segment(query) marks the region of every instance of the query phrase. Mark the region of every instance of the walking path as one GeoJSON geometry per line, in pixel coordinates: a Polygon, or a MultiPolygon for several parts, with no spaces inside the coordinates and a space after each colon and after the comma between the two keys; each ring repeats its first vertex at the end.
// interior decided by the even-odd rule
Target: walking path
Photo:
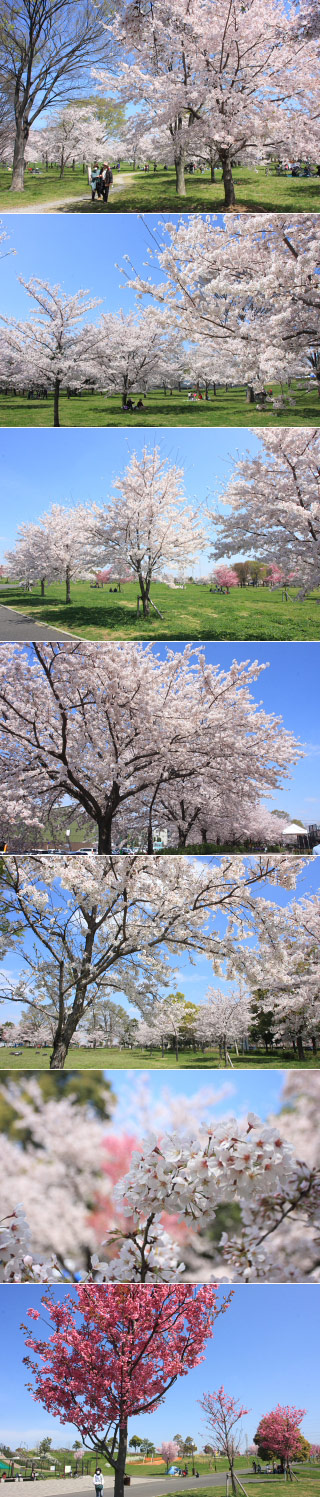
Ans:
{"type": "Polygon", "coordinates": [[[47,624],[38,624],[32,616],[19,612],[8,606],[0,604],[0,641],[32,641],[40,640],[57,641],[74,639],[76,635],[52,628],[47,624]]]}
{"type": "MultiPolygon", "coordinates": [[[[157,1497],[171,1490],[176,1491],[177,1484],[181,1485],[181,1493],[203,1487],[217,1487],[225,1486],[225,1471],[218,1473],[208,1473],[201,1475],[197,1479],[191,1475],[187,1478],[164,1476],[160,1478],[144,1478],[132,1476],[130,1484],[135,1490],[135,1497],[157,1497]]],[[[23,1497],[48,1497],[77,1497],[77,1493],[84,1497],[94,1497],[94,1490],[93,1477],[83,1476],[74,1478],[58,1479],[49,1477],[44,1480],[31,1481],[15,1482],[15,1494],[19,1491],[23,1497]]],[[[104,1490],[113,1490],[114,1482],[114,1474],[104,1473],[104,1490]]],[[[254,1476],[251,1468],[246,1471],[241,1470],[240,1479],[254,1476]]]]}
{"type": "MultiPolygon", "coordinates": [[[[87,187],[86,193],[78,197],[75,195],[48,200],[48,201],[20,206],[13,205],[12,208],[1,208],[1,217],[5,214],[28,214],[53,213],[66,207],[86,204],[88,211],[108,211],[108,205],[99,204],[91,204],[90,191],[87,187]]],[[[132,182],[132,175],[124,174],[118,178],[114,182],[110,191],[110,197],[116,192],[121,191],[132,182]]]]}

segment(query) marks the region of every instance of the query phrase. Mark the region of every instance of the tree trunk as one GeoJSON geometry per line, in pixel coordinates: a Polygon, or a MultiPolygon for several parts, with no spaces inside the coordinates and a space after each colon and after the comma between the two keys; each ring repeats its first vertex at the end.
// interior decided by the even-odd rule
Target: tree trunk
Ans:
{"type": "Polygon", "coordinates": [[[112,789],[108,798],[108,806],[106,811],[98,824],[98,850],[99,854],[109,854],[112,850],[112,837],[113,817],[119,805],[120,799],[119,784],[115,781],[112,786],[112,789]]]}
{"type": "Polygon", "coordinates": [[[65,579],[66,583],[66,605],[71,603],[70,580],[71,582],[70,571],[70,567],[68,564],[66,567],[66,575],[65,579]]]}
{"type": "Polygon", "coordinates": [[[126,1461],[127,1451],[127,1420],[125,1425],[119,1432],[119,1439],[118,1454],[115,1472],[114,1493],[114,1497],[123,1497],[124,1491],[124,1481],[126,1461]]]}
{"type": "Polygon", "coordinates": [[[301,1035],[297,1035],[297,1046],[298,1056],[299,1060],[304,1060],[304,1053],[303,1044],[302,1040],[301,1035]]]}
{"type": "Polygon", "coordinates": [[[312,1048],[313,1054],[317,1055],[317,1043],[316,1039],[314,1035],[312,1035],[312,1048]]]}
{"type": "Polygon", "coordinates": [[[232,175],[231,156],[229,150],[222,150],[220,156],[222,168],[225,197],[225,207],[227,208],[234,207],[236,202],[234,186],[232,175]]]}
{"type": "Polygon", "coordinates": [[[13,170],[11,186],[10,191],[24,191],[24,181],[25,163],[24,159],[26,142],[28,138],[29,131],[26,125],[25,127],[22,118],[16,124],[16,131],[14,149],[13,170]]]}
{"type": "Polygon", "coordinates": [[[179,1055],[178,1040],[177,1036],[175,1036],[175,1054],[177,1064],[179,1060],[179,1055]]]}
{"type": "Polygon", "coordinates": [[[69,1046],[68,1041],[61,1037],[56,1041],[54,1041],[52,1054],[50,1058],[50,1071],[63,1069],[68,1052],[69,1046]]]}
{"type": "Polygon", "coordinates": [[[246,393],[246,402],[250,404],[254,404],[254,390],[252,386],[253,385],[248,385],[246,393]]]}
{"type": "Polygon", "coordinates": [[[153,832],[152,821],[150,820],[148,825],[147,842],[147,854],[153,854],[153,832]]]}
{"type": "Polygon", "coordinates": [[[41,578],[41,597],[43,598],[45,595],[45,578],[41,578]]]}
{"type": "Polygon", "coordinates": [[[185,159],[182,147],[180,147],[178,153],[175,158],[176,186],[176,194],[182,196],[186,197],[185,168],[185,159]]]}
{"type": "Polygon", "coordinates": [[[60,164],[60,179],[62,179],[64,174],[64,164],[65,166],[64,158],[64,154],[63,149],[61,153],[60,164]]]}
{"type": "Polygon", "coordinates": [[[54,427],[60,427],[59,410],[60,386],[60,379],[56,377],[54,384],[54,427]]]}

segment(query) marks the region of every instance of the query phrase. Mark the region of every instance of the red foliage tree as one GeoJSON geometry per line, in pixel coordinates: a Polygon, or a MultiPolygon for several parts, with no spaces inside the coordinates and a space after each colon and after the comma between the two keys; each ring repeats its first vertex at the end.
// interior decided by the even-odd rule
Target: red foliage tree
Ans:
{"type": "Polygon", "coordinates": [[[260,1422],[255,1437],[255,1442],[258,1446],[260,1457],[271,1455],[280,1459],[282,1470],[287,1472],[291,1480],[291,1460],[299,1454],[299,1445],[301,1438],[301,1433],[299,1427],[306,1410],[297,1408],[293,1406],[282,1406],[278,1404],[274,1410],[264,1416],[260,1422]]]}
{"type": "MultiPolygon", "coordinates": [[[[31,1385],[33,1396],[64,1423],[71,1422],[77,1427],[86,1446],[105,1456],[115,1473],[114,1497],[122,1497],[126,1462],[128,1417],[155,1410],[178,1377],[185,1374],[202,1360],[206,1340],[212,1336],[216,1317],[228,1307],[230,1296],[218,1305],[215,1286],[194,1287],[185,1285],[161,1286],[122,1285],[102,1286],[81,1286],[57,1303],[52,1293],[45,1293],[42,1301],[49,1316],[53,1334],[46,1340],[39,1339],[27,1329],[26,1344],[40,1359],[40,1365],[27,1356],[24,1360],[34,1374],[35,1386],[31,1385]]],[[[40,1311],[30,1309],[29,1318],[38,1321],[40,1311]]]]}

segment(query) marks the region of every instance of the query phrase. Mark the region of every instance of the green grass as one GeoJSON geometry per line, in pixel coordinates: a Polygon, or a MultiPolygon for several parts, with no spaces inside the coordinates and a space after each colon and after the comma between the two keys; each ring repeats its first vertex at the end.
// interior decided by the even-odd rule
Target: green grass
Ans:
{"type": "MultiPolygon", "coordinates": [[[[169,1069],[206,1070],[221,1068],[217,1049],[209,1049],[204,1053],[197,1051],[181,1051],[178,1063],[173,1052],[166,1052],[162,1059],[161,1050],[150,1052],[146,1050],[89,1049],[72,1047],[69,1052],[64,1069],[73,1071],[90,1069],[97,1070],[165,1070],[169,1069]]],[[[231,1051],[234,1069],[312,1069],[318,1069],[320,1057],[308,1052],[304,1061],[300,1062],[291,1050],[279,1050],[267,1056],[263,1051],[237,1056],[231,1051]]],[[[50,1047],[39,1049],[19,1046],[19,1053],[10,1046],[5,1046],[0,1049],[0,1069],[19,1070],[49,1070],[50,1047]]]]}
{"type": "MultiPolygon", "coordinates": [[[[154,1476],[158,1478],[166,1474],[164,1464],[156,1464],[152,1465],[138,1461],[130,1461],[130,1456],[126,1463],[126,1473],[131,1475],[142,1476],[149,1478],[154,1476]]],[[[213,1461],[208,1457],[202,1456],[195,1451],[195,1465],[201,1474],[214,1473],[213,1461]]],[[[236,1457],[236,1471],[243,1469],[247,1469],[250,1464],[250,1460],[244,1454],[236,1457]]],[[[226,1457],[217,1457],[216,1462],[217,1473],[226,1471],[228,1467],[228,1463],[226,1457]]],[[[171,1463],[182,1467],[187,1464],[189,1468],[189,1474],[192,1475],[192,1461],[190,1457],[184,1457],[171,1463]]],[[[210,1487],[210,1494],[213,1492],[210,1487]]]]}
{"type": "Polygon", "coordinates": [[[34,618],[39,623],[69,631],[88,640],[117,638],[126,639],[196,639],[307,640],[320,638],[320,589],[303,602],[296,601],[296,593],[290,589],[290,602],[282,601],[281,590],[270,592],[262,587],[232,590],[228,596],[210,593],[209,587],[187,584],[183,590],[175,591],[160,582],[152,586],[152,599],[164,617],[159,619],[152,609],[147,619],[137,612],[138,584],[134,583],[123,584],[120,593],[110,592],[107,584],[103,589],[91,588],[89,583],[72,583],[70,605],[65,604],[65,590],[62,584],[47,585],[45,599],[40,597],[40,585],[26,595],[18,586],[0,589],[0,601],[34,618]]]}
{"type": "MultiPolygon", "coordinates": [[[[211,395],[209,401],[188,402],[187,391],[165,396],[162,391],[154,391],[143,396],[145,409],[126,414],[122,409],[121,398],[117,395],[108,397],[94,393],[68,397],[62,393],[60,404],[60,426],[68,427],[122,426],[126,427],[171,426],[239,426],[295,426],[320,424],[320,404],[316,389],[299,385],[290,391],[296,402],[294,408],[288,405],[282,413],[276,414],[272,406],[262,411],[246,402],[244,386],[227,391],[219,389],[216,396],[211,395]]],[[[25,397],[0,394],[0,426],[10,427],[53,426],[53,398],[50,394],[47,399],[29,399],[25,397]]],[[[278,394],[278,386],[273,385],[274,394],[278,394]]],[[[138,393],[134,398],[134,403],[139,397],[138,393]]]]}
{"type": "MultiPolygon", "coordinates": [[[[32,209],[64,197],[87,196],[87,203],[67,206],[63,211],[97,212],[140,211],[146,212],[163,211],[222,211],[224,207],[224,194],[221,169],[217,170],[215,183],[211,183],[209,171],[186,174],[186,198],[176,195],[174,170],[159,168],[155,174],[151,168],[148,174],[140,170],[133,173],[131,163],[123,163],[120,173],[114,172],[114,185],[107,205],[91,202],[91,195],[87,180],[87,172],[83,173],[81,167],[67,167],[61,180],[58,168],[42,168],[39,177],[26,172],[24,193],[10,193],[11,176],[8,171],[0,170],[0,212],[8,210],[14,211],[22,207],[32,209]]],[[[318,175],[308,179],[277,176],[274,167],[267,175],[264,167],[255,168],[237,167],[233,172],[236,195],[236,204],[241,210],[275,212],[317,212],[320,208],[320,179],[318,175]]]]}
{"type": "MultiPolygon", "coordinates": [[[[316,1473],[310,1471],[306,1474],[303,1470],[299,1471],[298,1478],[293,1480],[292,1485],[287,1483],[283,1477],[271,1474],[264,1479],[262,1474],[261,1479],[244,1478],[245,1489],[248,1481],[251,1497],[267,1497],[270,1493],[277,1493],[277,1497],[288,1497],[288,1492],[297,1493],[297,1497],[308,1497],[312,1488],[312,1497],[320,1497],[320,1478],[318,1469],[316,1473]]],[[[217,1497],[225,1497],[225,1483],[220,1487],[201,1487],[201,1497],[212,1497],[213,1489],[217,1497]]],[[[169,1490],[165,1497],[181,1497],[181,1489],[174,1491],[171,1484],[169,1490]]],[[[189,1490],[188,1497],[198,1497],[199,1488],[193,1490],[189,1490]]],[[[294,1479],[297,1472],[294,1471],[294,1479]]]]}

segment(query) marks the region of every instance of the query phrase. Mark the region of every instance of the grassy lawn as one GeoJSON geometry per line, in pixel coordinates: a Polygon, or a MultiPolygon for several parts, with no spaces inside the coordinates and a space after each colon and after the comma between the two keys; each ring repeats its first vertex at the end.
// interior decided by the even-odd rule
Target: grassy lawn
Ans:
{"type": "MultiPolygon", "coordinates": [[[[126,1463],[126,1473],[132,1475],[149,1478],[153,1476],[158,1478],[166,1474],[164,1463],[149,1460],[144,1462],[138,1460],[130,1461],[130,1457],[126,1463]]],[[[209,1473],[214,1474],[214,1470],[213,1461],[208,1457],[202,1456],[195,1451],[195,1466],[201,1475],[209,1473]]],[[[236,1471],[249,1468],[250,1463],[250,1457],[243,1455],[239,1455],[236,1459],[236,1471]]],[[[216,1465],[217,1473],[226,1471],[228,1466],[227,1458],[218,1456],[216,1459],[216,1465]]],[[[185,1457],[171,1463],[179,1466],[183,1469],[186,1463],[188,1466],[190,1476],[192,1473],[192,1461],[190,1457],[185,1457]]]]}
{"type": "MultiPolygon", "coordinates": [[[[188,401],[187,391],[178,392],[165,396],[162,391],[152,391],[143,397],[145,409],[126,413],[122,411],[120,395],[82,394],[69,397],[62,393],[60,404],[60,425],[64,427],[93,427],[114,426],[118,427],[179,426],[231,426],[246,427],[287,426],[316,425],[320,424],[320,402],[315,389],[298,385],[290,391],[295,400],[295,407],[286,406],[283,412],[276,414],[272,406],[263,411],[247,403],[244,386],[232,390],[218,389],[216,397],[211,395],[209,400],[188,401]]],[[[26,397],[0,394],[0,426],[10,427],[53,426],[53,396],[49,395],[47,399],[30,399],[26,397]]],[[[279,393],[279,387],[273,383],[273,394],[279,393]]],[[[134,403],[139,397],[139,391],[134,397],[134,403]]]]}
{"type": "Polygon", "coordinates": [[[70,605],[65,604],[65,590],[62,584],[48,585],[44,600],[40,595],[40,586],[34,586],[31,593],[26,594],[17,586],[0,589],[0,601],[33,617],[39,623],[69,631],[88,640],[100,639],[194,639],[307,640],[320,638],[320,589],[303,602],[297,602],[294,590],[290,591],[290,602],[282,601],[281,590],[270,592],[263,588],[233,589],[228,596],[211,593],[208,586],[187,584],[183,590],[172,590],[164,584],[157,583],[152,586],[152,599],[164,617],[160,620],[152,610],[147,620],[137,613],[138,584],[134,583],[123,584],[120,593],[110,592],[107,585],[102,589],[91,588],[89,583],[72,583],[70,605]]]}
{"type": "MultiPolygon", "coordinates": [[[[205,1053],[189,1051],[181,1052],[177,1063],[173,1052],[166,1052],[162,1059],[160,1050],[151,1052],[147,1050],[89,1049],[72,1047],[69,1052],[64,1069],[73,1071],[78,1069],[109,1070],[154,1069],[165,1070],[169,1069],[208,1070],[220,1068],[217,1048],[208,1049],[205,1053]]],[[[319,1057],[308,1051],[303,1062],[299,1061],[291,1050],[285,1051],[279,1050],[270,1055],[261,1052],[236,1056],[232,1051],[232,1060],[234,1069],[290,1069],[317,1069],[319,1065],[319,1057]]],[[[19,1070],[49,1070],[50,1048],[19,1047],[18,1051],[8,1046],[2,1046],[0,1050],[0,1069],[19,1070]]]]}
{"type": "MultiPolygon", "coordinates": [[[[186,199],[177,196],[175,189],[175,175],[173,170],[160,168],[154,173],[152,166],[148,174],[140,170],[133,172],[131,163],[123,163],[120,172],[114,172],[114,185],[107,205],[92,203],[87,178],[87,170],[83,174],[82,167],[66,167],[63,178],[60,178],[58,168],[42,169],[38,177],[26,172],[24,192],[11,194],[10,189],[11,174],[2,168],[0,172],[0,212],[8,210],[15,211],[21,207],[32,210],[60,198],[87,196],[87,203],[67,207],[61,211],[119,212],[119,198],[121,193],[121,211],[220,211],[224,209],[224,194],[221,169],[216,170],[216,183],[211,183],[209,170],[186,175],[186,199]]],[[[246,211],[287,212],[315,212],[320,210],[320,177],[316,175],[309,179],[278,176],[274,168],[266,174],[265,167],[254,168],[238,167],[233,172],[238,208],[246,211]]]]}
{"type": "MultiPolygon", "coordinates": [[[[264,1478],[263,1473],[260,1479],[243,1478],[245,1489],[248,1481],[250,1488],[250,1497],[267,1497],[267,1493],[275,1494],[279,1497],[287,1497],[288,1491],[296,1492],[301,1497],[308,1497],[311,1490],[313,1497],[320,1497],[320,1478],[319,1467],[316,1473],[310,1470],[306,1473],[300,1469],[297,1479],[297,1486],[294,1479],[291,1487],[283,1477],[271,1474],[264,1478]]],[[[225,1494],[225,1483],[220,1487],[201,1486],[202,1497],[212,1497],[212,1491],[219,1497],[225,1494]]],[[[174,1491],[172,1478],[167,1497],[181,1497],[181,1488],[174,1491]]],[[[193,1490],[188,1489],[189,1497],[198,1497],[198,1488],[193,1490]]],[[[297,1472],[294,1471],[294,1478],[297,1472]]]]}

